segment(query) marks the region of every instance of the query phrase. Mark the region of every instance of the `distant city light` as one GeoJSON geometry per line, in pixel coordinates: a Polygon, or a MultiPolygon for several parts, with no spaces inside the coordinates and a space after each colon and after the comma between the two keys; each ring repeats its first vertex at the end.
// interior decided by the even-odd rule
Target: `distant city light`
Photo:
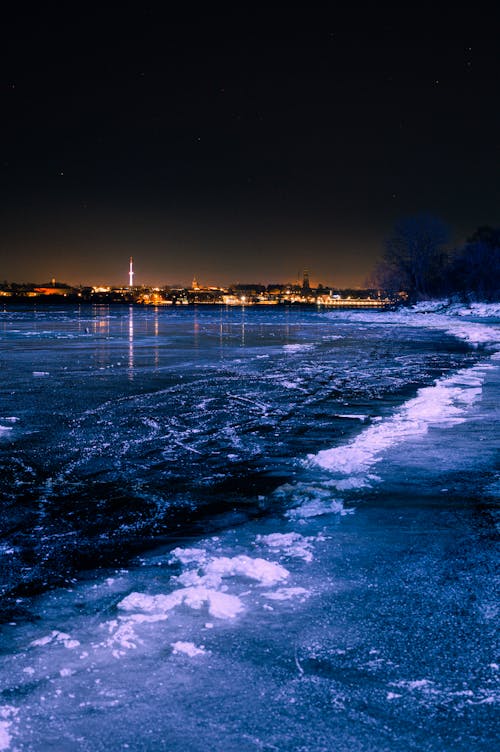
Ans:
{"type": "Polygon", "coordinates": [[[134,271],[133,268],[133,258],[131,255],[129,262],[129,287],[132,288],[133,286],[134,271]]]}

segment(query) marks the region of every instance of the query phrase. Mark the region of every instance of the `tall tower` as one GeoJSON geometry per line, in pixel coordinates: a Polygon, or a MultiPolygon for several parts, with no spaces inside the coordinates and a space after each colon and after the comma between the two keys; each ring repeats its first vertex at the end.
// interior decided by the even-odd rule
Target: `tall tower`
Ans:
{"type": "Polygon", "coordinates": [[[309,273],[308,269],[304,269],[303,276],[303,282],[302,286],[303,290],[310,290],[309,273]]]}
{"type": "Polygon", "coordinates": [[[133,258],[131,255],[129,262],[129,287],[132,288],[133,286],[134,271],[133,270],[133,258]]]}

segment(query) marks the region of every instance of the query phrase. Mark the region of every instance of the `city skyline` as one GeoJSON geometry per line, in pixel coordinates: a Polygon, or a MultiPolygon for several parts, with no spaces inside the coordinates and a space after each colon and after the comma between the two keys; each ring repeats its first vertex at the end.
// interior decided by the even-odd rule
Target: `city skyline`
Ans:
{"type": "Polygon", "coordinates": [[[137,279],[135,258],[131,255],[128,259],[127,271],[119,276],[124,277],[115,284],[101,277],[101,282],[97,284],[90,284],[87,280],[83,280],[79,283],[75,283],[57,276],[47,276],[39,279],[31,278],[23,280],[0,280],[0,286],[23,286],[44,285],[46,289],[68,287],[75,290],[86,288],[125,289],[156,288],[180,288],[194,290],[223,289],[239,287],[256,287],[270,288],[277,286],[290,288],[299,287],[306,290],[321,289],[356,289],[363,290],[368,289],[370,285],[341,286],[336,284],[325,284],[320,280],[316,280],[315,275],[311,275],[310,270],[306,268],[297,271],[296,275],[281,279],[275,278],[271,281],[263,281],[261,272],[257,271],[251,279],[232,280],[228,283],[223,283],[213,277],[209,280],[200,278],[197,274],[192,275],[191,281],[182,280],[177,283],[173,282],[154,283],[143,279],[137,279]]]}
{"type": "MultiPolygon", "coordinates": [[[[254,284],[266,286],[278,285],[303,286],[304,274],[309,278],[311,289],[318,286],[327,288],[362,289],[369,287],[369,280],[365,280],[365,284],[341,285],[335,282],[335,275],[332,273],[321,279],[314,271],[304,267],[281,277],[266,275],[265,271],[256,267],[247,278],[235,278],[224,274],[220,275],[213,269],[207,271],[207,275],[202,276],[196,270],[190,275],[186,273],[182,279],[165,279],[163,275],[156,274],[154,280],[141,273],[141,265],[137,273],[135,257],[129,255],[127,259],[126,270],[113,270],[108,278],[99,269],[99,265],[89,274],[78,281],[63,276],[50,268],[35,275],[34,270],[27,270],[22,278],[8,278],[0,273],[0,282],[10,284],[44,284],[51,285],[64,284],[76,289],[80,287],[94,287],[105,286],[115,288],[163,287],[204,288],[216,287],[223,288],[239,285],[250,285],[254,284]],[[333,281],[325,282],[326,277],[333,281]]],[[[32,268],[42,268],[40,263],[32,268]]]]}

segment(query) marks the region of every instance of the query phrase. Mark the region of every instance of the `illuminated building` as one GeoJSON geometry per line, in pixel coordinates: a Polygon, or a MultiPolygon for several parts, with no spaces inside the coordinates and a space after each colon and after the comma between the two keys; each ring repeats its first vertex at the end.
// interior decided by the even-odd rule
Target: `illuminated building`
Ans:
{"type": "Polygon", "coordinates": [[[129,262],[129,287],[132,288],[133,286],[134,271],[133,268],[133,258],[131,255],[129,262]]]}

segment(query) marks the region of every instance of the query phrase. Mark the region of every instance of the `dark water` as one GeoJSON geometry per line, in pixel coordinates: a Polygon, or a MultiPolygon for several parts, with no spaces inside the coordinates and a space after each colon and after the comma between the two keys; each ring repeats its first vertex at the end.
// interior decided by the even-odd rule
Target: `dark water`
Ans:
{"type": "Polygon", "coordinates": [[[395,314],[327,314],[305,309],[199,307],[166,309],[85,307],[7,310],[1,316],[0,490],[2,503],[3,652],[0,749],[39,750],[400,750],[489,749],[496,735],[498,658],[495,654],[495,505],[498,494],[498,360],[495,355],[496,326],[463,322],[453,336],[453,323],[395,314]]]}

